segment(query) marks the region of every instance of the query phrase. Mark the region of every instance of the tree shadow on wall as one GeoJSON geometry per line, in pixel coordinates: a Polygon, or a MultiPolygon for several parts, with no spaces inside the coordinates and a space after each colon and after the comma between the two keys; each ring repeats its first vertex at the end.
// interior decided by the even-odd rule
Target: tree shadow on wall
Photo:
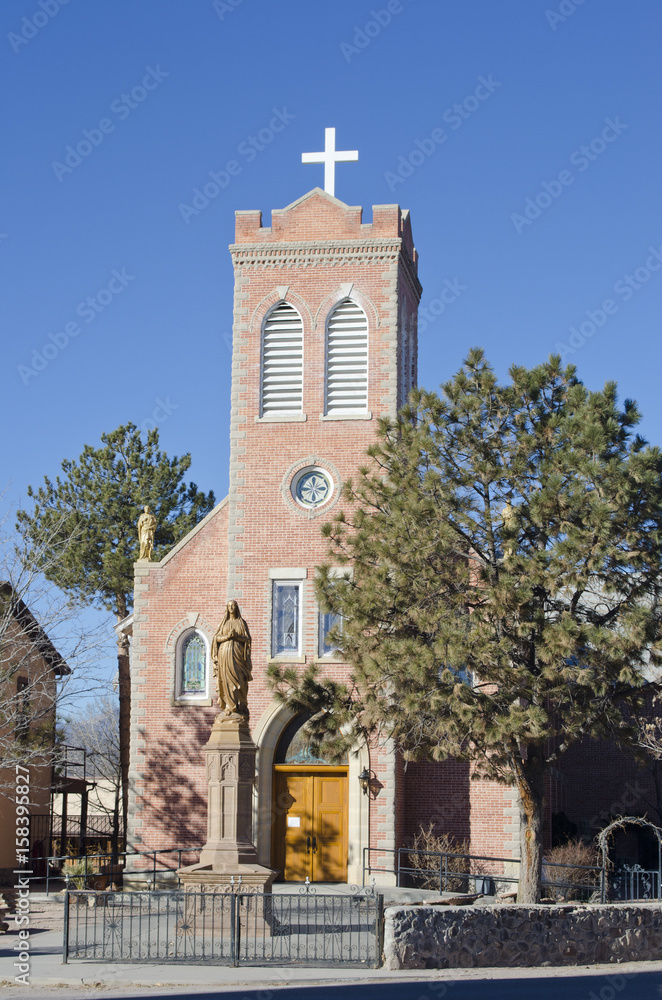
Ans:
{"type": "MultiPolygon", "coordinates": [[[[142,828],[137,831],[142,837],[142,843],[151,847],[202,847],[206,841],[207,823],[207,789],[204,754],[201,750],[208,741],[216,710],[201,712],[198,708],[195,713],[187,713],[181,725],[171,722],[166,722],[163,734],[155,744],[144,748],[138,769],[144,774],[144,788],[137,794],[138,820],[142,819],[142,828]]],[[[183,864],[191,863],[198,858],[181,859],[183,864]]],[[[135,846],[141,850],[141,842],[135,846]]]]}

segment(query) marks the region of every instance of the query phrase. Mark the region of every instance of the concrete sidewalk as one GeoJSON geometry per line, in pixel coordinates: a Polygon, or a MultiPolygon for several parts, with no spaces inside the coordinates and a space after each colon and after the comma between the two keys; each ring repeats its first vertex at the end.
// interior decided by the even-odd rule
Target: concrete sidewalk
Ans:
{"type": "MultiPolygon", "coordinates": [[[[151,994],[156,990],[161,996],[185,986],[187,992],[250,990],[271,991],[286,987],[419,981],[423,982],[472,980],[476,981],[533,978],[549,978],[604,975],[608,976],[660,971],[660,963],[653,962],[584,967],[497,969],[466,969],[393,971],[352,965],[338,967],[302,966],[260,966],[243,964],[236,968],[222,965],[200,964],[121,962],[114,963],[78,960],[62,963],[62,901],[39,900],[36,893],[31,900],[30,957],[29,986],[35,989],[57,987],[80,990],[81,995],[90,996],[93,990],[114,991],[119,996],[132,988],[151,994]]],[[[0,987],[13,987],[12,996],[21,988],[14,982],[16,954],[13,947],[20,941],[11,919],[9,932],[0,936],[0,987]]]]}
{"type": "MultiPolygon", "coordinates": [[[[101,962],[90,960],[72,960],[66,965],[62,961],[63,927],[63,901],[61,896],[47,896],[43,893],[30,893],[30,987],[67,985],[71,987],[100,984],[107,988],[182,986],[193,988],[237,989],[243,986],[255,988],[265,984],[270,988],[317,983],[345,983],[360,980],[394,980],[394,973],[351,965],[339,967],[285,966],[260,966],[242,965],[238,968],[207,963],[153,962],[101,962]]],[[[19,941],[13,920],[9,917],[10,931],[0,937],[0,985],[14,985],[16,952],[12,949],[19,941]]],[[[321,895],[330,892],[345,895],[348,887],[315,885],[316,893],[321,895]]],[[[399,900],[408,901],[410,890],[394,890],[399,900]]],[[[301,886],[291,885],[277,887],[282,892],[298,892],[301,886]]]]}
{"type": "MultiPolygon", "coordinates": [[[[265,987],[275,988],[289,985],[319,983],[345,983],[355,981],[395,980],[404,974],[349,965],[339,968],[300,966],[265,967],[244,965],[235,968],[223,965],[202,964],[122,962],[112,963],[78,960],[62,964],[62,930],[38,931],[31,932],[30,986],[53,986],[61,984],[72,986],[102,984],[107,987],[125,988],[132,985],[149,986],[183,986],[204,988],[235,989],[244,986],[252,988],[265,987]]],[[[14,984],[14,954],[11,949],[20,939],[11,931],[0,938],[0,985],[14,984]]],[[[410,976],[421,978],[419,972],[412,972],[410,976]]]]}
{"type": "MultiPolygon", "coordinates": [[[[348,965],[340,968],[301,966],[271,967],[243,965],[236,968],[221,965],[166,963],[158,964],[136,963],[105,963],[83,960],[62,964],[62,935],[60,930],[33,932],[29,980],[30,987],[62,987],[78,988],[89,996],[90,990],[101,987],[121,993],[133,987],[145,992],[154,989],[165,990],[187,987],[187,991],[274,990],[285,987],[379,982],[480,980],[590,976],[602,975],[609,976],[661,971],[660,962],[650,962],[586,967],[495,969],[409,970],[396,972],[348,965]]],[[[12,947],[19,940],[13,931],[0,937],[0,985],[4,987],[15,986],[12,947]]]]}

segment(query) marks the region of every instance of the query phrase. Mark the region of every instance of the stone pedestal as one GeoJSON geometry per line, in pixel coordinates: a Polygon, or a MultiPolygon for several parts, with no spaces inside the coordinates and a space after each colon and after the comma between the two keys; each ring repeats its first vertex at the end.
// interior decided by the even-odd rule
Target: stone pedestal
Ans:
{"type": "Polygon", "coordinates": [[[177,873],[184,887],[199,891],[225,891],[224,887],[230,886],[233,877],[236,890],[241,876],[241,886],[258,891],[269,892],[277,872],[258,865],[257,852],[252,839],[252,793],[254,784],[256,748],[251,738],[247,721],[238,718],[232,719],[219,715],[214,722],[209,741],[204,748],[208,789],[208,808],[207,841],[201,852],[199,863],[180,869],[177,873]]]}

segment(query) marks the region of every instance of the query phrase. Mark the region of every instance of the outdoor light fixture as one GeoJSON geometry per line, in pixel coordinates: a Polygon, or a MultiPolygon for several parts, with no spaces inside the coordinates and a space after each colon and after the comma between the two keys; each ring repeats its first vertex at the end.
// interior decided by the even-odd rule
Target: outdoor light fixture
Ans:
{"type": "Polygon", "coordinates": [[[371,773],[365,766],[358,777],[359,782],[364,794],[368,794],[370,787],[371,773]]]}

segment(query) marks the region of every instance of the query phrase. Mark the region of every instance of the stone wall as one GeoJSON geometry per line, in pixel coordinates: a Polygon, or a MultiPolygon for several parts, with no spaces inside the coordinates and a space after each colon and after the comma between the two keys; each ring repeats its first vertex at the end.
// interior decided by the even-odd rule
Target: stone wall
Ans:
{"type": "Polygon", "coordinates": [[[662,904],[649,904],[532,906],[534,905],[463,906],[462,907],[434,906],[388,907],[385,918],[385,967],[391,969],[470,968],[611,963],[662,958],[662,904]]]}

